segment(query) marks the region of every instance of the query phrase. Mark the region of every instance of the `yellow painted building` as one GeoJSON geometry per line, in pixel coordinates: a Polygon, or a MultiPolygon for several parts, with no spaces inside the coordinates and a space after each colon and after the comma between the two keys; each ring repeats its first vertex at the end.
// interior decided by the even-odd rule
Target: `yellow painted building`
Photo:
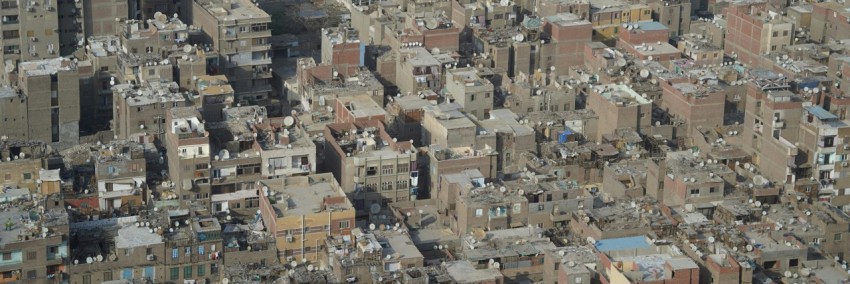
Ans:
{"type": "Polygon", "coordinates": [[[260,207],[262,218],[269,231],[275,233],[278,255],[281,261],[300,261],[306,259],[311,262],[315,262],[321,259],[327,237],[332,236],[350,235],[355,221],[355,212],[354,208],[334,178],[332,174],[326,173],[306,176],[296,176],[273,180],[263,181],[265,191],[267,187],[270,194],[261,196],[260,207]]]}
{"type": "Polygon", "coordinates": [[[603,1],[604,3],[592,3],[590,20],[593,27],[595,39],[601,39],[614,38],[625,23],[633,23],[647,21],[652,21],[652,11],[649,6],[642,4],[630,4],[612,1],[603,1]]]}

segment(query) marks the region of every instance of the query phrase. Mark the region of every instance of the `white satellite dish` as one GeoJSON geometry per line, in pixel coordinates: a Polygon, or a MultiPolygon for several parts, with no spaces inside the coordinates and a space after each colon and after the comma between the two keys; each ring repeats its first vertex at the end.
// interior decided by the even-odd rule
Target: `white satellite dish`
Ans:
{"type": "Polygon", "coordinates": [[[91,264],[93,262],[93,258],[91,257],[87,257],[86,259],[86,263],[91,264]]]}
{"type": "Polygon", "coordinates": [[[103,260],[103,256],[101,255],[97,255],[96,259],[98,262],[102,262],[103,260]]]}
{"type": "Polygon", "coordinates": [[[307,270],[309,271],[313,271],[315,267],[311,264],[309,266],[308,264],[307,270]]]}
{"type": "Polygon", "coordinates": [[[288,116],[286,117],[285,117],[283,122],[286,127],[289,127],[293,125],[295,121],[293,117],[292,116],[288,116]]]}
{"type": "Polygon", "coordinates": [[[714,243],[716,241],[714,237],[713,236],[709,236],[711,237],[708,237],[708,242],[710,243],[714,243]]]}
{"type": "Polygon", "coordinates": [[[747,246],[746,244],[746,250],[749,252],[753,251],[754,247],[753,249],[753,246],[748,244],[747,246]]]}
{"type": "Polygon", "coordinates": [[[190,53],[192,51],[193,47],[191,45],[187,44],[185,46],[184,44],[183,51],[186,53],[190,53]]]}
{"type": "Polygon", "coordinates": [[[496,262],[494,263],[493,264],[493,268],[498,269],[500,268],[500,263],[496,262]]]}
{"type": "Polygon", "coordinates": [[[522,34],[517,34],[512,38],[517,42],[523,42],[525,38],[526,37],[522,34]]]}
{"type": "Polygon", "coordinates": [[[808,277],[811,273],[812,272],[808,269],[810,268],[803,268],[800,270],[800,274],[804,277],[808,277]]]}
{"type": "Polygon", "coordinates": [[[784,276],[787,278],[792,276],[792,272],[786,270],[784,273],[784,276]]]}
{"type": "Polygon", "coordinates": [[[639,71],[639,75],[643,78],[648,78],[650,74],[648,70],[644,69],[643,69],[639,71]]]}
{"type": "Polygon", "coordinates": [[[222,284],[229,284],[229,279],[227,278],[223,278],[221,281],[222,284]]]}
{"type": "Polygon", "coordinates": [[[647,60],[652,61],[653,61],[653,57],[652,56],[648,56],[647,59],[647,60]]]}
{"type": "Polygon", "coordinates": [[[290,262],[290,266],[294,268],[295,266],[296,268],[298,264],[296,260],[295,262],[294,260],[290,262]]]}
{"type": "Polygon", "coordinates": [[[376,226],[373,222],[372,224],[369,224],[369,229],[373,231],[375,230],[376,226]]]}
{"type": "Polygon", "coordinates": [[[380,212],[381,211],[381,207],[380,204],[376,203],[373,203],[370,207],[370,211],[372,214],[376,214],[380,212]]]}

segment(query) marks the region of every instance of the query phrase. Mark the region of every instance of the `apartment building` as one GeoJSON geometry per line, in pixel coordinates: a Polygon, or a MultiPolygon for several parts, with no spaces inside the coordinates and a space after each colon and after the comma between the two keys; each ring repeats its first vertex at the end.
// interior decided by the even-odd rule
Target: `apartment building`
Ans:
{"type": "Polygon", "coordinates": [[[41,60],[23,62],[19,64],[17,84],[25,98],[27,113],[26,122],[28,133],[22,138],[54,143],[54,145],[75,145],[79,142],[80,100],[79,77],[76,63],[66,58],[54,58],[41,60]]]}
{"type": "Polygon", "coordinates": [[[835,115],[818,106],[804,107],[805,111],[801,119],[799,128],[800,132],[798,154],[805,158],[805,164],[811,168],[803,168],[806,172],[798,172],[796,179],[813,178],[818,181],[818,199],[822,201],[830,201],[834,205],[845,204],[850,200],[846,189],[850,184],[848,177],[850,167],[847,163],[846,155],[850,147],[846,147],[850,126],[835,115]]]}
{"type": "Polygon", "coordinates": [[[610,133],[614,133],[615,129],[622,128],[631,127],[640,132],[647,130],[650,126],[652,117],[651,102],[647,99],[637,93],[628,86],[622,85],[609,84],[607,85],[595,86],[589,90],[589,94],[587,100],[587,107],[599,115],[598,128],[597,137],[589,137],[600,142],[603,136],[610,133]]]}
{"type": "Polygon", "coordinates": [[[644,236],[637,237],[601,240],[595,247],[602,252],[598,254],[601,264],[600,270],[607,272],[601,276],[605,282],[618,280],[636,283],[665,282],[674,283],[694,283],[699,282],[700,268],[691,258],[684,254],[676,247],[672,245],[657,245],[647,242],[644,236]]]}
{"type": "Polygon", "coordinates": [[[17,78],[9,74],[20,62],[35,61],[59,56],[60,49],[59,38],[60,31],[59,20],[56,3],[49,1],[5,1],[0,8],[0,18],[2,18],[2,38],[3,50],[0,64],[4,71],[2,77],[2,81],[12,83],[17,78]]]}
{"type": "Polygon", "coordinates": [[[108,145],[106,149],[98,150],[94,164],[97,183],[98,209],[110,216],[114,215],[135,215],[145,202],[149,200],[148,188],[146,182],[147,173],[146,169],[145,150],[142,144],[113,142],[108,145]]]}
{"type": "Polygon", "coordinates": [[[791,44],[794,33],[794,25],[786,21],[775,12],[767,10],[765,3],[745,3],[732,5],[725,9],[724,16],[727,22],[726,36],[724,48],[726,54],[730,54],[741,62],[758,68],[759,59],[762,55],[778,51],[791,44]]]}
{"type": "Polygon", "coordinates": [[[461,247],[459,254],[474,265],[476,269],[484,269],[491,268],[499,270],[507,281],[517,281],[521,279],[527,279],[531,281],[543,281],[546,252],[556,249],[555,244],[550,241],[548,237],[543,237],[544,228],[514,228],[487,232],[479,231],[470,235],[462,236],[461,247]],[[499,266],[494,264],[499,261],[499,266]],[[494,260],[491,264],[490,259],[494,260]]]}
{"type": "Polygon", "coordinates": [[[386,203],[414,200],[418,194],[419,186],[419,169],[417,165],[417,151],[409,141],[399,141],[390,137],[384,129],[383,124],[379,121],[365,121],[354,123],[335,123],[327,125],[323,135],[326,141],[320,151],[324,151],[323,169],[331,173],[340,181],[340,185],[353,201],[358,214],[378,211],[382,208],[386,208],[386,203]]]}
{"type": "Polygon", "coordinates": [[[418,93],[418,91],[430,90],[438,93],[443,86],[442,77],[443,65],[451,62],[443,63],[423,47],[416,46],[414,47],[405,47],[398,50],[398,55],[396,59],[395,76],[395,83],[398,87],[400,92],[405,94],[410,93],[418,93]]]}
{"type": "Polygon", "coordinates": [[[168,127],[165,123],[165,113],[175,107],[186,107],[190,105],[185,93],[181,91],[177,83],[167,80],[148,80],[140,84],[118,84],[113,87],[113,101],[115,106],[113,110],[112,130],[119,139],[136,141],[141,143],[150,142],[159,139],[163,139],[168,127]]]}
{"type": "Polygon", "coordinates": [[[502,175],[509,176],[518,173],[524,169],[519,157],[524,154],[535,150],[535,143],[536,139],[534,130],[526,124],[520,123],[519,116],[509,110],[503,109],[492,110],[489,117],[477,120],[475,122],[477,126],[478,132],[475,136],[475,145],[474,149],[497,149],[498,156],[497,171],[502,175]]]}
{"type": "Polygon", "coordinates": [[[846,11],[844,6],[836,2],[824,2],[820,3],[814,3],[811,5],[810,26],[809,25],[810,33],[809,37],[813,42],[824,43],[831,39],[837,40],[850,38],[850,12],[846,11]]]}
{"type": "Polygon", "coordinates": [[[210,133],[206,129],[199,112],[195,109],[190,107],[172,108],[166,112],[166,123],[169,127],[165,135],[165,146],[167,153],[168,174],[173,192],[165,194],[179,200],[185,205],[198,202],[208,207],[210,191],[210,166],[211,160],[210,133]]]}
{"type": "Polygon", "coordinates": [[[333,66],[334,69],[345,76],[351,76],[360,70],[360,66],[364,66],[365,44],[361,43],[357,30],[349,27],[338,27],[322,30],[321,61],[323,64],[333,66]]]}
{"type": "MultiPolygon", "coordinates": [[[[651,3],[647,3],[649,6],[652,11],[652,16],[653,20],[662,24],[669,28],[669,36],[673,37],[688,33],[690,32],[690,28],[692,16],[692,2],[679,0],[680,1],[652,1],[651,3]]],[[[647,2],[651,1],[643,1],[647,2]]]]}
{"type": "Polygon", "coordinates": [[[307,174],[316,171],[316,160],[315,145],[301,128],[283,118],[268,118],[264,107],[256,106],[243,106],[223,110],[224,122],[206,123],[210,136],[212,149],[215,154],[211,162],[212,192],[216,194],[255,189],[254,181],[258,179],[307,174]]]}
{"type": "Polygon", "coordinates": [[[723,63],[724,57],[722,46],[715,46],[702,34],[687,33],[689,34],[682,34],[677,45],[678,49],[687,57],[694,61],[694,64],[698,66],[707,65],[720,65],[723,63]]]}
{"type": "Polygon", "coordinates": [[[652,9],[648,6],[644,4],[633,4],[617,0],[608,0],[591,3],[590,16],[588,20],[592,23],[594,32],[594,38],[604,40],[616,37],[622,24],[627,23],[634,23],[648,21],[652,21],[652,9]]]}
{"type": "Polygon", "coordinates": [[[446,69],[446,84],[447,96],[451,97],[448,100],[456,103],[463,107],[464,111],[476,117],[487,118],[490,114],[490,110],[493,109],[495,93],[493,83],[478,76],[478,70],[475,68],[468,67],[466,68],[446,69]]]}
{"type": "Polygon", "coordinates": [[[696,127],[704,127],[711,128],[722,126],[724,122],[726,95],[723,89],[717,80],[699,78],[693,79],[687,77],[684,78],[661,81],[661,85],[663,90],[661,108],[674,118],[683,121],[687,124],[685,133],[692,133],[696,127]]]}
{"type": "Polygon", "coordinates": [[[222,74],[227,76],[234,89],[236,102],[253,103],[264,105],[275,103],[279,100],[272,92],[271,83],[271,60],[272,54],[269,40],[271,33],[268,25],[271,21],[271,17],[254,3],[247,0],[227,1],[223,0],[192,0],[191,17],[187,20],[203,30],[206,36],[206,40],[218,53],[218,64],[213,66],[214,74],[222,74]]]}
{"type": "Polygon", "coordinates": [[[207,121],[212,122],[221,122],[224,118],[223,111],[232,105],[234,101],[234,90],[224,75],[203,75],[199,76],[195,76],[195,79],[189,87],[197,94],[197,101],[193,104],[198,107],[202,117],[207,121]]]}
{"type": "Polygon", "coordinates": [[[402,96],[391,97],[385,108],[387,115],[385,122],[387,128],[387,132],[400,140],[413,140],[415,145],[422,145],[423,129],[422,125],[424,118],[424,107],[432,105],[432,101],[427,100],[414,95],[406,96],[402,96]]]}
{"type": "Polygon", "coordinates": [[[42,150],[47,143],[42,142],[25,140],[8,139],[4,141],[0,141],[0,169],[0,185],[25,189],[31,192],[36,192],[41,171],[46,165],[46,159],[50,156],[42,150]]]}
{"type": "Polygon", "coordinates": [[[355,226],[355,210],[343,191],[339,186],[332,174],[327,173],[304,176],[296,176],[262,181],[264,194],[260,198],[260,210],[263,222],[268,231],[276,236],[276,246],[280,261],[284,263],[295,260],[300,261],[305,258],[312,263],[317,263],[323,260],[327,238],[350,236],[355,226]]]}
{"type": "Polygon", "coordinates": [[[798,148],[794,143],[798,138],[802,112],[802,98],[787,90],[788,84],[783,76],[780,76],[774,72],[760,69],[755,69],[749,71],[750,79],[747,88],[744,128],[742,133],[743,141],[742,145],[744,150],[752,154],[752,161],[761,171],[764,176],[771,180],[777,181],[794,182],[797,171],[795,157],[798,153],[798,148]]]}
{"type": "Polygon", "coordinates": [[[2,205],[7,209],[2,212],[0,219],[5,220],[0,236],[2,248],[0,252],[3,256],[0,280],[0,282],[35,283],[59,283],[70,276],[65,259],[69,256],[68,223],[68,214],[62,205],[53,207],[53,203],[63,204],[60,197],[55,195],[43,197],[36,197],[26,190],[22,191],[9,189],[2,192],[2,205]],[[52,204],[47,208],[38,211],[38,205],[47,203],[52,204]]]}
{"type": "Polygon", "coordinates": [[[347,76],[340,72],[335,70],[335,66],[323,64],[317,66],[312,58],[299,58],[296,73],[296,78],[302,106],[306,111],[315,110],[334,106],[336,98],[341,97],[363,95],[367,95],[380,106],[384,106],[384,87],[370,71],[363,70],[359,70],[347,76]]]}

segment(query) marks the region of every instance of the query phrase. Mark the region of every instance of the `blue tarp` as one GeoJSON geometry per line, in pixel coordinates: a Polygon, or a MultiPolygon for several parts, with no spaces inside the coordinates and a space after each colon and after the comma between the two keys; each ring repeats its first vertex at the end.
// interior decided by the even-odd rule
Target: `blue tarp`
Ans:
{"type": "Polygon", "coordinates": [[[564,131],[560,133],[558,141],[559,144],[563,144],[567,142],[568,140],[569,134],[570,136],[573,132],[569,130],[564,130],[564,131]]]}

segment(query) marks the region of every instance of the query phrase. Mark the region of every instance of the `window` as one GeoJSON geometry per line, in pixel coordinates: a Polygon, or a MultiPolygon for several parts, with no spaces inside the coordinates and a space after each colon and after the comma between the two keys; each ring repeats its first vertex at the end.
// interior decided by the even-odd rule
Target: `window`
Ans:
{"type": "Polygon", "coordinates": [[[792,267],[797,267],[799,264],[799,260],[797,259],[790,259],[789,262],[789,266],[792,267]]]}
{"type": "Polygon", "coordinates": [[[691,189],[690,192],[691,197],[699,196],[699,189],[691,189]]]}
{"type": "Polygon", "coordinates": [[[33,251],[29,251],[31,252],[27,252],[27,260],[35,260],[37,257],[37,253],[33,251]]]}
{"type": "Polygon", "coordinates": [[[513,206],[513,213],[516,214],[521,212],[522,203],[515,203],[513,206]]]}
{"type": "Polygon", "coordinates": [[[23,178],[24,180],[28,180],[32,179],[32,174],[30,173],[23,173],[23,178]]]}
{"type": "Polygon", "coordinates": [[[191,266],[187,266],[185,267],[184,268],[184,273],[183,278],[186,279],[192,278],[192,273],[193,267],[191,266]]]}
{"type": "Polygon", "coordinates": [[[198,246],[198,254],[202,256],[205,255],[205,248],[202,244],[201,246],[198,246]]]}
{"type": "Polygon", "coordinates": [[[790,31],[787,30],[783,31],[783,36],[788,36],[789,32],[790,31]]]}
{"type": "Polygon", "coordinates": [[[708,192],[713,193],[717,192],[717,188],[713,187],[710,187],[710,191],[708,192]]]}
{"type": "Polygon", "coordinates": [[[198,277],[202,277],[205,276],[205,265],[203,264],[197,266],[197,275],[198,277]]]}
{"type": "Polygon", "coordinates": [[[283,158],[270,158],[269,161],[269,168],[272,170],[283,169],[285,166],[284,161],[286,160],[283,158]]]}
{"type": "Polygon", "coordinates": [[[10,252],[5,252],[4,254],[3,252],[3,257],[1,258],[5,261],[6,260],[11,260],[12,258],[12,253],[10,252]]]}
{"type": "Polygon", "coordinates": [[[834,236],[834,241],[840,241],[841,239],[841,233],[836,233],[834,236]]]}
{"type": "Polygon", "coordinates": [[[774,31],[772,35],[773,37],[777,37],[778,35],[778,31],[774,31]]]}
{"type": "Polygon", "coordinates": [[[179,268],[174,267],[176,268],[170,268],[170,280],[175,281],[179,279],[179,268]]]}
{"type": "Polygon", "coordinates": [[[350,225],[349,222],[349,220],[342,220],[344,221],[339,221],[339,229],[348,229],[350,225]]]}
{"type": "Polygon", "coordinates": [[[475,216],[477,217],[481,217],[483,214],[483,209],[476,209],[475,212],[475,216]]]}
{"type": "Polygon", "coordinates": [[[367,176],[373,176],[377,174],[377,167],[373,166],[369,167],[368,166],[366,173],[367,176]]]}
{"type": "Polygon", "coordinates": [[[381,169],[382,175],[386,175],[393,174],[393,170],[394,166],[390,165],[385,165],[381,167],[381,169]]]}
{"type": "MultiPolygon", "coordinates": [[[[7,271],[3,272],[3,278],[12,278],[13,276],[12,271],[7,271]]],[[[85,275],[84,278],[85,280],[85,275]]]]}
{"type": "Polygon", "coordinates": [[[397,167],[397,172],[400,173],[405,173],[409,171],[409,164],[399,164],[397,167]]]}
{"type": "Polygon", "coordinates": [[[112,281],[113,279],[112,272],[110,271],[105,271],[107,272],[103,272],[103,281],[112,281]]]}
{"type": "Polygon", "coordinates": [[[471,94],[470,97],[470,101],[475,101],[475,94],[471,94]]]}
{"type": "Polygon", "coordinates": [[[178,247],[177,249],[176,247],[172,249],[172,259],[176,259],[178,256],[179,252],[178,247]]]}
{"type": "Polygon", "coordinates": [[[27,279],[35,279],[37,274],[35,270],[31,270],[27,271],[27,279]]]}
{"type": "Polygon", "coordinates": [[[399,180],[401,181],[397,181],[397,189],[407,189],[408,187],[408,181],[406,180],[399,180]]]}
{"type": "Polygon", "coordinates": [[[2,31],[3,39],[10,39],[19,38],[19,31],[17,30],[10,30],[8,31],[2,31]]]}
{"type": "Polygon", "coordinates": [[[485,98],[490,98],[491,97],[491,93],[487,92],[486,94],[485,92],[485,98]]]}
{"type": "Polygon", "coordinates": [[[537,209],[539,210],[537,211],[541,211],[545,210],[545,205],[543,204],[539,204],[537,209]]]}
{"type": "MultiPolygon", "coordinates": [[[[91,279],[91,275],[83,275],[82,280],[82,284],[90,284],[92,283],[91,279]]],[[[6,272],[4,272],[4,278],[11,278],[11,272],[7,272],[9,273],[9,277],[6,277],[6,272]]]]}

